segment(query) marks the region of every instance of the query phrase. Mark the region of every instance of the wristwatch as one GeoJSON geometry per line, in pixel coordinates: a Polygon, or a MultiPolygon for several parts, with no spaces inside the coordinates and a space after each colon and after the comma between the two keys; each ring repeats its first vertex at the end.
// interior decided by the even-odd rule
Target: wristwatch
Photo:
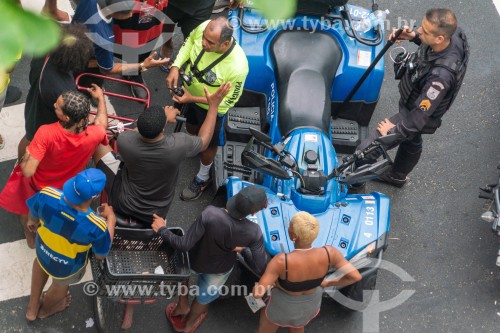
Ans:
{"type": "Polygon", "coordinates": [[[143,62],[139,64],[140,68],[140,72],[144,72],[148,70],[149,69],[145,66],[144,62],[143,62]]]}

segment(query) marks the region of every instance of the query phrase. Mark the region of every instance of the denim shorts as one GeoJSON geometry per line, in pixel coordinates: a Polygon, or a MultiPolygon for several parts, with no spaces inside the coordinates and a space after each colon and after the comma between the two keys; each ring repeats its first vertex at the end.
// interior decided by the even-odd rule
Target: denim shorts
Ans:
{"type": "Polygon", "coordinates": [[[232,269],[225,273],[214,274],[210,274],[198,273],[193,271],[198,277],[197,285],[198,291],[196,298],[198,303],[204,305],[208,304],[212,302],[217,299],[220,295],[221,289],[229,277],[232,271],[232,269]]]}

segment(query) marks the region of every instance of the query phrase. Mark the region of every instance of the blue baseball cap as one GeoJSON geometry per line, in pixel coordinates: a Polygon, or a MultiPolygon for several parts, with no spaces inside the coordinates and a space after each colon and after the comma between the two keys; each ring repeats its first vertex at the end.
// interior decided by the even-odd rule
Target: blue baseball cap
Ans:
{"type": "Polygon", "coordinates": [[[101,170],[94,168],[90,168],[79,173],[74,177],[65,182],[63,189],[63,194],[68,201],[73,204],[79,204],[89,200],[99,194],[103,190],[106,183],[106,176],[101,170]]]}

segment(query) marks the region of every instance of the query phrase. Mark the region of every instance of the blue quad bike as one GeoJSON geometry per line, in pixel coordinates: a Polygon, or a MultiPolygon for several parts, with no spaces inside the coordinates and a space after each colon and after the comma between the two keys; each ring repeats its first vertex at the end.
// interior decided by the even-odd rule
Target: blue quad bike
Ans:
{"type": "MultiPolygon", "coordinates": [[[[378,269],[381,265],[390,227],[390,199],[381,193],[349,194],[348,184],[365,182],[386,172],[392,163],[384,149],[397,139],[390,136],[380,138],[362,151],[355,151],[356,146],[367,136],[369,123],[379,97],[384,71],[383,62],[379,62],[385,52],[394,42],[395,37],[384,46],[383,28],[377,25],[365,33],[355,30],[356,23],[369,16],[371,10],[347,4],[347,0],[319,0],[315,1],[299,1],[295,18],[279,23],[266,21],[249,1],[245,8],[230,12],[229,17],[235,28],[234,37],[244,50],[248,58],[250,70],[244,86],[242,96],[236,106],[228,111],[221,134],[223,144],[219,147],[212,174],[218,195],[225,192],[224,199],[229,199],[246,186],[256,184],[266,189],[269,207],[248,218],[260,226],[268,253],[273,256],[283,251],[290,252],[294,250],[294,244],[288,237],[287,231],[290,219],[298,211],[306,211],[314,215],[320,223],[320,233],[312,246],[318,247],[330,245],[336,248],[361,271],[363,279],[356,284],[341,289],[340,293],[357,304],[366,304],[368,300],[363,298],[363,290],[371,290],[375,287],[378,269]],[[354,169],[353,164],[375,148],[383,151],[383,158],[377,162],[354,169]]],[[[258,278],[252,268],[251,259],[244,255],[238,255],[238,262],[227,284],[253,284],[258,278]]],[[[338,293],[327,289],[327,294],[338,300],[338,293]]]]}

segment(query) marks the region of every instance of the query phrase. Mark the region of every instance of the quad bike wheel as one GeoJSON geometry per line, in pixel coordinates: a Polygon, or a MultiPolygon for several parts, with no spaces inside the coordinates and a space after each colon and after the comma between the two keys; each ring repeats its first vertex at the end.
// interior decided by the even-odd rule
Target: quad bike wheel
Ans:
{"type": "Polygon", "coordinates": [[[125,305],[120,303],[118,300],[107,297],[98,296],[94,296],[93,304],[94,310],[94,315],[98,332],[101,333],[116,333],[121,332],[121,327],[125,305]]]}
{"type": "Polygon", "coordinates": [[[375,289],[377,278],[377,271],[376,271],[366,276],[360,281],[356,283],[339,290],[340,293],[347,298],[346,302],[344,297],[342,297],[342,300],[337,300],[342,308],[348,311],[360,311],[366,308],[371,300],[371,293],[367,293],[365,298],[365,291],[372,291],[375,289]]]}
{"type": "MultiPolygon", "coordinates": [[[[241,263],[237,262],[234,267],[228,279],[225,284],[225,286],[229,291],[233,290],[235,293],[239,290],[231,286],[245,286],[247,293],[251,293],[254,286],[257,281],[258,283],[258,278],[254,274],[244,267],[241,263]]],[[[220,296],[220,299],[227,299],[231,297],[231,292],[226,295],[220,296]]]]}

